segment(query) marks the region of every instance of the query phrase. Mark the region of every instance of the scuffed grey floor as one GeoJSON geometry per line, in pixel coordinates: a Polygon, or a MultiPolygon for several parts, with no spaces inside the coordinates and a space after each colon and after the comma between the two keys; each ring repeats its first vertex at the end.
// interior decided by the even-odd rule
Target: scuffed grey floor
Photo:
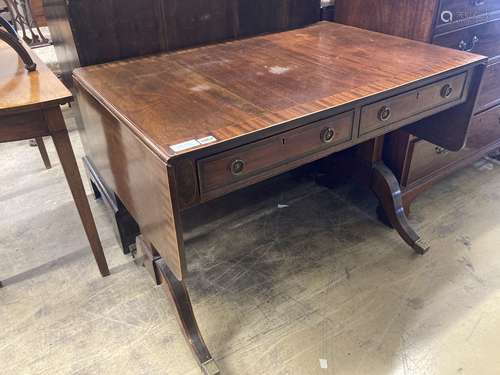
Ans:
{"type": "MultiPolygon", "coordinates": [[[[474,165],[455,173],[419,198],[413,206],[413,223],[432,245],[432,251],[423,257],[414,255],[395,233],[378,222],[375,216],[376,201],[368,190],[345,183],[330,191],[305,178],[299,181],[286,175],[211,203],[185,214],[185,231],[190,290],[197,319],[209,348],[225,374],[319,374],[500,374],[500,165],[474,165]]],[[[107,279],[99,276],[50,138],[45,138],[54,168],[45,170],[37,149],[24,142],[0,144],[0,278],[6,285],[0,292],[0,374],[5,375],[34,374],[200,374],[178,327],[172,306],[144,269],[136,267],[129,256],[122,255],[103,204],[92,199],[86,179],[86,186],[112,273],[107,279]]],[[[83,153],[77,132],[70,134],[78,157],[83,153]]],[[[68,117],[69,126],[74,128],[73,119],[68,117]]]]}

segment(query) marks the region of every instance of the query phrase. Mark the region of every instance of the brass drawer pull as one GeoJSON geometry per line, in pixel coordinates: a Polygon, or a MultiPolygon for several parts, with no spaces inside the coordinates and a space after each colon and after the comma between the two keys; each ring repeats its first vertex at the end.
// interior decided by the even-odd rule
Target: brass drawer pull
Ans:
{"type": "Polygon", "coordinates": [[[458,49],[466,52],[470,52],[473,51],[473,50],[479,42],[480,40],[478,36],[476,35],[474,35],[469,45],[465,40],[461,40],[458,45],[458,49]]]}
{"type": "Polygon", "coordinates": [[[441,13],[441,21],[444,23],[449,23],[453,21],[453,14],[451,11],[447,10],[446,10],[441,13]]]}
{"type": "Polygon", "coordinates": [[[442,88],[440,94],[442,98],[449,98],[452,94],[453,93],[453,89],[451,85],[449,84],[445,84],[442,88]]]}
{"type": "Polygon", "coordinates": [[[390,107],[384,105],[379,111],[378,114],[378,119],[381,121],[388,121],[390,118],[392,114],[390,107]]]}
{"type": "Polygon", "coordinates": [[[437,146],[436,145],[435,150],[436,154],[441,155],[446,155],[449,151],[441,147],[437,146]]]}
{"type": "Polygon", "coordinates": [[[336,134],[334,129],[330,127],[326,127],[321,131],[321,135],[320,136],[323,143],[328,143],[332,142],[335,137],[336,134]]]}
{"type": "Polygon", "coordinates": [[[233,161],[230,166],[230,170],[233,175],[237,176],[242,174],[246,164],[245,161],[244,161],[240,159],[237,159],[233,161]]]}

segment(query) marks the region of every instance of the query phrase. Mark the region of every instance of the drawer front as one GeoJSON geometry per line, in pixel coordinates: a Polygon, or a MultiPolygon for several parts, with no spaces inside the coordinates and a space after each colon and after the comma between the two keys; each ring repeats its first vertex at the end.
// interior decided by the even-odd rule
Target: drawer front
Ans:
{"type": "Polygon", "coordinates": [[[500,0],[441,0],[438,14],[436,18],[436,33],[440,33],[477,24],[486,22],[494,19],[498,19],[500,15],[500,0]]]}
{"type": "Polygon", "coordinates": [[[466,149],[476,152],[493,144],[500,142],[500,105],[473,117],[467,140],[466,149]]]}
{"type": "Polygon", "coordinates": [[[483,78],[482,86],[480,91],[475,110],[477,112],[483,111],[496,105],[500,103],[500,60],[495,61],[497,62],[490,64],[486,69],[483,78]]]}
{"type": "Polygon", "coordinates": [[[415,140],[411,146],[413,149],[408,175],[408,179],[406,185],[408,185],[419,179],[430,175],[450,165],[464,157],[468,154],[468,150],[465,149],[457,152],[451,152],[424,140],[415,140]]]}
{"type": "Polygon", "coordinates": [[[446,34],[435,36],[432,43],[442,46],[455,49],[467,51],[487,56],[491,58],[500,55],[500,20],[499,20],[463,29],[446,34]]]}
{"type": "Polygon", "coordinates": [[[446,79],[428,86],[375,103],[363,107],[361,111],[360,135],[363,135],[426,111],[454,101],[459,101],[463,95],[467,72],[462,74],[446,79]]]}
{"type": "Polygon", "coordinates": [[[354,111],[351,111],[340,115],[305,125],[299,128],[221,153],[198,161],[198,167],[201,193],[217,189],[250,178],[280,165],[344,143],[348,143],[352,140],[354,111]]]}
{"type": "Polygon", "coordinates": [[[424,140],[414,140],[412,146],[413,150],[408,175],[407,185],[421,178],[425,177],[458,161],[470,155],[480,152],[483,150],[500,143],[500,105],[473,117],[470,127],[468,136],[465,148],[457,152],[450,152],[424,140]]]}

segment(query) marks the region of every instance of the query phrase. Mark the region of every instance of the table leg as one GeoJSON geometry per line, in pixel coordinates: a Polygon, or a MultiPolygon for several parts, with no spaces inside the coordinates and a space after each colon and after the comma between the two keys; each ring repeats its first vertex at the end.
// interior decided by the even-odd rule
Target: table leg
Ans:
{"type": "Polygon", "coordinates": [[[220,372],[216,363],[212,357],[204,341],[196,321],[193,311],[190,299],[185,283],[177,279],[168,268],[164,261],[160,258],[154,263],[157,269],[166,294],[170,296],[175,306],[178,319],[187,343],[192,351],[202,370],[205,375],[219,375],[220,372]]]}
{"type": "Polygon", "coordinates": [[[205,375],[216,375],[220,374],[219,370],[216,363],[213,359],[204,341],[196,320],[192,307],[188,291],[184,282],[177,279],[160,256],[152,246],[141,235],[136,238],[136,244],[137,251],[135,260],[136,264],[144,266],[149,273],[157,285],[162,285],[166,295],[170,297],[175,307],[177,318],[185,338],[197,361],[202,370],[205,375]]]}
{"type": "Polygon", "coordinates": [[[414,230],[411,226],[407,218],[402,201],[400,185],[393,173],[384,163],[382,159],[383,137],[380,137],[364,143],[340,155],[331,157],[324,160],[321,167],[326,174],[325,178],[319,181],[322,184],[328,186],[329,176],[344,176],[352,178],[359,183],[364,185],[370,188],[378,198],[380,205],[377,211],[379,218],[387,224],[396,230],[403,240],[419,254],[423,254],[429,250],[429,246],[414,230]]]}
{"type": "Polygon", "coordinates": [[[390,169],[381,162],[373,164],[372,177],[370,187],[377,197],[384,214],[390,225],[395,229],[405,242],[409,245],[419,254],[424,254],[429,250],[429,246],[412,228],[407,219],[403,205],[401,195],[401,188],[396,178],[390,169]]]}
{"type": "Polygon", "coordinates": [[[51,167],[51,163],[46,149],[45,144],[42,137],[38,137],[34,139],[36,139],[36,143],[40,153],[46,169],[50,169],[51,167]]]}
{"type": "Polygon", "coordinates": [[[96,227],[83,185],[78,167],[61,111],[58,107],[57,109],[47,110],[45,114],[48,122],[48,126],[57,152],[78,211],[98,267],[102,276],[109,276],[109,270],[96,227]]]}

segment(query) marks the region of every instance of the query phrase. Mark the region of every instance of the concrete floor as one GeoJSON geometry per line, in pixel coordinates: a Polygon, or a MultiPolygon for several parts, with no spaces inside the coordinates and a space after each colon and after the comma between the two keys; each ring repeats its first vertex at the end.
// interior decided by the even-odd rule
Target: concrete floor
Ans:
{"type": "MultiPolygon", "coordinates": [[[[500,374],[500,184],[500,166],[483,162],[457,172],[420,197],[414,204],[412,221],[433,247],[431,252],[422,257],[414,255],[393,231],[380,224],[375,217],[376,200],[367,190],[346,183],[331,191],[306,178],[299,182],[287,175],[229,196],[186,214],[185,222],[190,291],[198,321],[209,348],[225,374],[337,374],[500,374]]],[[[113,275],[104,279],[99,276],[51,141],[46,139],[53,169],[45,170],[37,149],[24,142],[0,144],[0,277],[6,285],[0,292],[0,366],[2,375],[39,374],[200,374],[177,324],[172,306],[144,269],[137,268],[130,257],[123,255],[115,239],[105,208],[99,201],[90,201],[113,275]]],[[[77,156],[83,153],[77,132],[71,134],[77,156]]],[[[70,127],[75,127],[69,111],[65,111],[70,127]]]]}

